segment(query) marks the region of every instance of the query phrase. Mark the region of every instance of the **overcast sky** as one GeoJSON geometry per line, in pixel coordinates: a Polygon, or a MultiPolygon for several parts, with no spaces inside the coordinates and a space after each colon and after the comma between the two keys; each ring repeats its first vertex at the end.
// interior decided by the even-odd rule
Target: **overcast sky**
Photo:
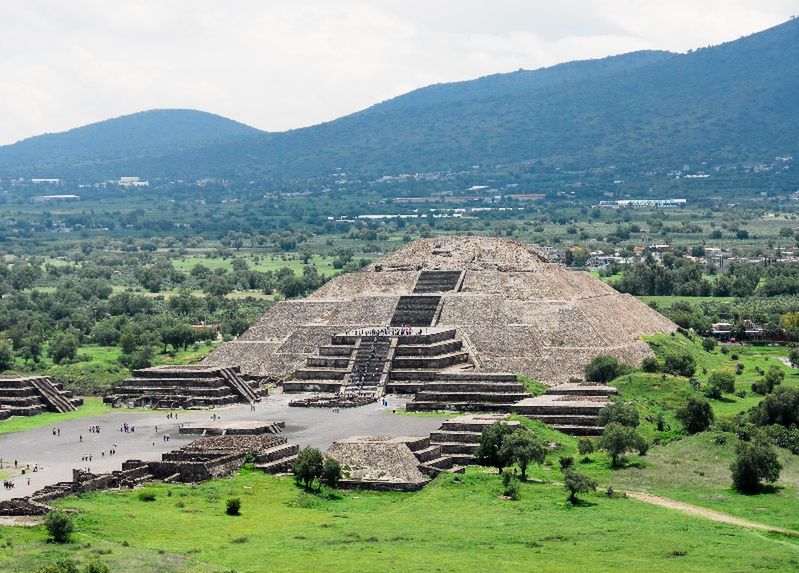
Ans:
{"type": "Polygon", "coordinates": [[[728,41],[780,23],[799,11],[797,0],[562,0],[545,2],[533,0],[201,0],[0,0],[0,145],[43,132],[60,131],[91,122],[151,108],[178,107],[199,109],[224,115],[265,130],[285,130],[333,119],[421,86],[525,68],[533,69],[570,60],[601,57],[641,49],[663,49],[679,51],[728,41]]]}

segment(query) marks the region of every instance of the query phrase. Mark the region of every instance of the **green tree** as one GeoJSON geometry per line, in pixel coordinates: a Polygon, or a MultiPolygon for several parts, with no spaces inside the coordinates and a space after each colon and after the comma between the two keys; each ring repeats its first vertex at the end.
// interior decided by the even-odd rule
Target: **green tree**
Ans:
{"type": "Polygon", "coordinates": [[[512,427],[503,422],[497,422],[482,431],[479,445],[475,453],[475,458],[480,465],[497,468],[500,474],[502,469],[512,463],[512,459],[508,450],[503,448],[504,439],[514,431],[512,427]]]}
{"type": "Polygon", "coordinates": [[[637,431],[633,428],[625,426],[617,422],[610,422],[604,429],[597,442],[599,449],[605,450],[611,457],[612,467],[618,467],[621,456],[628,451],[639,450],[643,448],[644,440],[637,431]]]}
{"type": "Polygon", "coordinates": [[[660,367],[656,357],[651,356],[647,357],[642,361],[641,368],[644,372],[651,373],[655,373],[659,371],[660,367]]]}
{"type": "Polygon", "coordinates": [[[49,342],[48,354],[57,365],[72,360],[76,357],[77,351],[79,345],[77,337],[73,332],[56,332],[56,334],[49,342]]]}
{"type": "Polygon", "coordinates": [[[713,371],[708,378],[708,385],[714,388],[717,388],[720,393],[733,393],[735,390],[735,376],[733,373],[726,371],[713,371]]]}
{"type": "Polygon", "coordinates": [[[342,468],[340,463],[335,459],[331,457],[326,457],[323,466],[321,474],[321,481],[327,486],[331,488],[336,488],[342,477],[342,468]]]}
{"type": "Polygon", "coordinates": [[[323,455],[319,449],[307,446],[299,452],[292,469],[295,479],[298,484],[303,484],[306,489],[311,489],[313,483],[322,473],[324,462],[323,455]]]}
{"type": "Polygon", "coordinates": [[[638,410],[633,406],[627,405],[621,402],[612,402],[600,410],[598,417],[599,425],[605,426],[612,422],[616,422],[624,426],[634,428],[638,426],[640,422],[638,410]]]}
{"type": "Polygon", "coordinates": [[[548,450],[547,445],[528,429],[521,429],[505,436],[502,441],[502,458],[511,460],[517,463],[520,469],[522,478],[526,480],[526,471],[530,463],[543,464],[545,460],[548,450]]]}
{"type": "Polygon", "coordinates": [[[596,490],[597,482],[589,477],[573,469],[567,469],[564,473],[564,488],[569,492],[569,500],[572,505],[578,502],[577,494],[585,493],[596,490]]]}
{"type": "Polygon", "coordinates": [[[614,356],[605,354],[595,357],[585,368],[585,379],[590,382],[607,383],[628,372],[629,368],[625,365],[619,362],[614,356]]]}
{"type": "Polygon", "coordinates": [[[55,510],[48,513],[44,520],[44,524],[50,538],[57,543],[67,543],[74,528],[72,520],[65,512],[55,510]]]}
{"type": "Polygon", "coordinates": [[[751,494],[760,491],[762,480],[773,484],[779,477],[782,467],[778,460],[776,452],[772,446],[765,439],[759,438],[749,442],[740,442],[736,448],[736,457],[730,466],[734,488],[743,493],[751,494]]]}
{"type": "Polygon", "coordinates": [[[2,343],[0,346],[0,372],[10,369],[14,364],[14,354],[12,348],[6,343],[2,343]]]}
{"type": "Polygon", "coordinates": [[[693,376],[696,369],[696,363],[694,357],[690,354],[686,352],[670,352],[665,356],[663,369],[665,373],[688,377],[693,376]]]}
{"type": "Polygon", "coordinates": [[[707,400],[692,396],[687,399],[687,400],[676,412],[676,418],[681,421],[687,431],[692,434],[704,431],[708,428],[714,419],[714,414],[711,405],[707,400]]]}
{"type": "Polygon", "coordinates": [[[793,368],[799,368],[799,348],[792,348],[789,353],[789,360],[793,368]]]}

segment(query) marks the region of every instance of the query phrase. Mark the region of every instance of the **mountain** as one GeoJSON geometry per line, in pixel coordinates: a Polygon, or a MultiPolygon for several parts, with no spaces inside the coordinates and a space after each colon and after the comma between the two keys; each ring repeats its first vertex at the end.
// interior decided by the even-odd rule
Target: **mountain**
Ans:
{"type": "MultiPolygon", "coordinates": [[[[337,168],[374,174],[459,168],[471,166],[518,165],[541,162],[582,168],[611,163],[673,165],[704,160],[737,162],[766,159],[799,152],[799,18],[775,27],[728,43],[683,54],[654,51],[639,52],[597,60],[574,62],[544,69],[489,76],[470,81],[435,85],[414,91],[328,123],[280,133],[256,133],[189,147],[156,145],[133,157],[103,159],[97,154],[88,162],[75,153],[69,161],[61,150],[36,155],[48,160],[57,176],[117,175],[122,172],[151,176],[291,177],[321,175],[337,168]]],[[[22,143],[0,149],[0,174],[10,175],[9,168],[24,169],[26,164],[7,160],[22,143]]],[[[40,146],[57,136],[41,136],[40,146]]]]}
{"type": "Polygon", "coordinates": [[[152,158],[179,150],[183,152],[215,143],[228,142],[235,139],[242,140],[262,132],[249,126],[214,114],[188,109],[158,109],[131,114],[91,124],[60,133],[42,135],[29,138],[12,145],[0,147],[0,171],[8,175],[17,169],[26,174],[90,170],[100,166],[120,161],[147,161],[152,158]]]}

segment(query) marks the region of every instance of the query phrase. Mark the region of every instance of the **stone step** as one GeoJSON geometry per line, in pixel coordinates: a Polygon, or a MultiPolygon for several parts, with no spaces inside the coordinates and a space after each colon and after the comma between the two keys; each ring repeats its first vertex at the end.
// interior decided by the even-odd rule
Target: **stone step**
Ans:
{"type": "Polygon", "coordinates": [[[565,434],[575,436],[598,436],[602,434],[603,428],[596,426],[570,425],[564,425],[556,424],[551,427],[565,434]]]}
{"type": "Polygon", "coordinates": [[[430,436],[431,444],[436,445],[443,443],[460,443],[479,444],[481,437],[481,432],[461,431],[446,431],[438,430],[431,432],[430,436]]]}
{"type": "Polygon", "coordinates": [[[296,454],[261,464],[256,464],[255,467],[262,470],[267,473],[279,473],[291,471],[293,464],[297,457],[296,454]]]}
{"type": "Polygon", "coordinates": [[[399,345],[396,350],[396,356],[400,357],[415,356],[426,356],[446,354],[461,351],[464,343],[460,340],[446,340],[429,344],[399,345]]]}
{"type": "Polygon", "coordinates": [[[442,454],[449,456],[456,454],[460,454],[472,456],[478,447],[479,445],[479,439],[477,443],[467,442],[435,442],[435,446],[439,447],[442,454]]]}
{"type": "Polygon", "coordinates": [[[431,356],[396,356],[393,361],[393,367],[400,369],[440,369],[447,368],[456,364],[461,364],[469,361],[469,353],[464,351],[459,351],[446,354],[431,356]]]}
{"type": "Polygon", "coordinates": [[[530,417],[543,423],[550,425],[564,425],[587,426],[598,426],[598,418],[595,416],[571,415],[535,415],[530,417]]]}
{"type": "Polygon", "coordinates": [[[344,380],[294,380],[292,381],[287,381],[283,383],[283,391],[288,393],[297,392],[317,392],[334,393],[340,391],[344,380]]]}
{"type": "Polygon", "coordinates": [[[505,393],[493,392],[438,392],[428,391],[426,385],[421,391],[417,393],[414,401],[425,402],[458,403],[514,403],[527,397],[527,393],[509,392],[505,393]]]}
{"type": "Polygon", "coordinates": [[[303,368],[295,371],[294,378],[300,380],[343,380],[348,373],[348,369],[320,368],[303,368]]]}
{"type": "Polygon", "coordinates": [[[256,464],[264,464],[294,456],[299,452],[299,445],[284,443],[270,448],[258,454],[256,458],[256,464]]]}
{"type": "Polygon", "coordinates": [[[433,445],[421,450],[415,451],[414,450],[414,454],[419,461],[419,462],[424,463],[428,462],[441,456],[442,452],[442,448],[437,445],[433,445]]]}

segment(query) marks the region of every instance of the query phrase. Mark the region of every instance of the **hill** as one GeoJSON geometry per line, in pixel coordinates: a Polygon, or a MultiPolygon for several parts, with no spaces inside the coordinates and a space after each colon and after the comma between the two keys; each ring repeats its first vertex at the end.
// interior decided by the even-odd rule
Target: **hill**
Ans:
{"type": "MultiPolygon", "coordinates": [[[[524,165],[541,162],[570,167],[589,167],[611,163],[674,165],[696,161],[731,162],[766,159],[799,152],[795,135],[799,127],[799,20],[794,19],[768,30],[725,44],[681,54],[647,51],[590,61],[574,62],[540,70],[494,75],[470,81],[429,86],[328,123],[281,133],[265,133],[161,153],[105,161],[97,157],[88,164],[69,164],[56,148],[47,157],[59,175],[90,176],[123,170],[150,176],[161,175],[268,177],[310,176],[328,173],[336,167],[371,174],[464,168],[469,166],[524,165]]],[[[0,148],[0,174],[10,175],[9,168],[21,169],[24,163],[10,161],[16,146],[0,148]]]]}
{"type": "MultiPolygon", "coordinates": [[[[60,133],[42,135],[29,138],[12,145],[0,147],[0,172],[11,173],[17,169],[28,175],[84,171],[123,160],[130,162],[145,161],[160,155],[208,145],[213,143],[245,138],[262,132],[246,125],[214,114],[188,109],[158,109],[131,114],[91,124],[60,133]]],[[[119,175],[108,171],[107,176],[119,175]]]]}

